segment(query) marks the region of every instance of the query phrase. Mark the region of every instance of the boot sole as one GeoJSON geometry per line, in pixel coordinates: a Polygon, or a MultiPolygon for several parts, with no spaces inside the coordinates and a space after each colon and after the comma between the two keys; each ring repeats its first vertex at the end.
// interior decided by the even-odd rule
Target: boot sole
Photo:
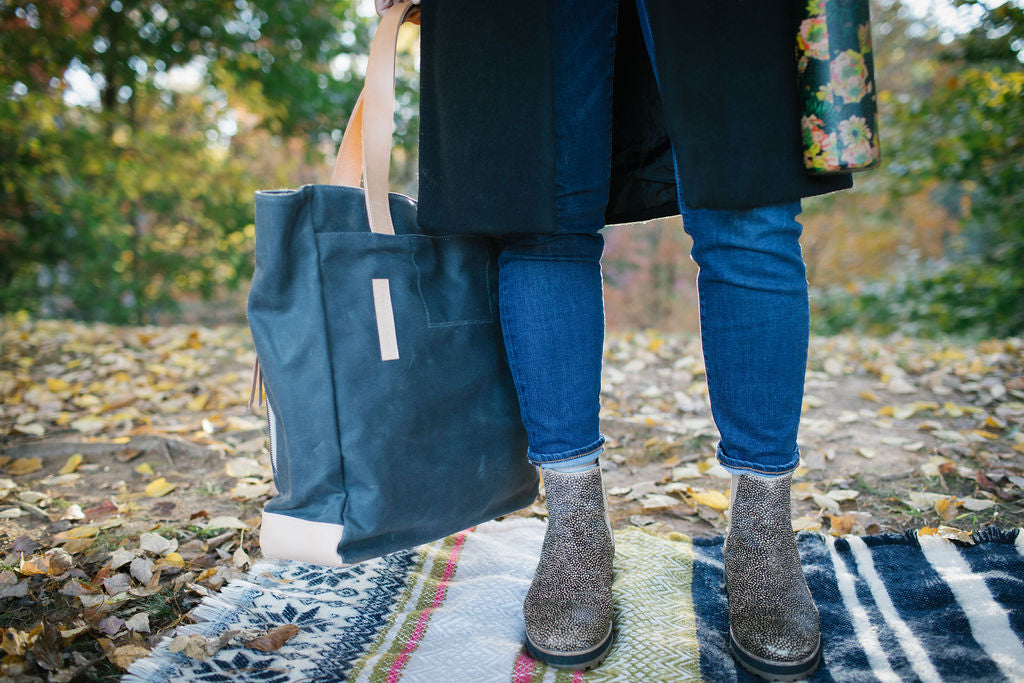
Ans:
{"type": "Polygon", "coordinates": [[[814,652],[807,658],[793,662],[781,662],[762,658],[748,651],[737,642],[730,627],[729,638],[730,649],[736,661],[747,671],[762,678],[772,681],[792,681],[805,679],[820,667],[822,656],[822,649],[820,636],[814,652]]]}
{"type": "Polygon", "coordinates": [[[527,634],[526,639],[527,650],[532,657],[552,667],[560,669],[581,670],[586,670],[594,668],[601,664],[610,650],[613,640],[613,631],[610,625],[608,633],[601,643],[594,648],[583,651],[561,652],[542,648],[533,643],[527,634]]]}

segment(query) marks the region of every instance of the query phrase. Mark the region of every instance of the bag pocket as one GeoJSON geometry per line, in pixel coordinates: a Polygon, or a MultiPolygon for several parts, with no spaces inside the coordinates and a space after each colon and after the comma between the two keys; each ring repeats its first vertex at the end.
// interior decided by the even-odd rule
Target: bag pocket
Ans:
{"type": "Polygon", "coordinates": [[[492,240],[478,236],[449,236],[441,237],[417,236],[411,240],[414,264],[416,268],[418,291],[426,313],[427,326],[431,328],[494,323],[497,315],[497,279],[496,248],[492,240]]]}

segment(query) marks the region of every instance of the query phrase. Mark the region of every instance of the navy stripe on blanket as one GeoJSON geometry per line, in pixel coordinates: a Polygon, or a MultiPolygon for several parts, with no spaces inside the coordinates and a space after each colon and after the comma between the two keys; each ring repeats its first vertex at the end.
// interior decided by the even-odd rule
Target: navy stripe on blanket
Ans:
{"type": "MultiPolygon", "coordinates": [[[[975,680],[1000,681],[1005,680],[999,669],[972,635],[968,619],[949,588],[924,556],[914,537],[894,536],[864,537],[865,543],[871,551],[872,561],[899,615],[921,643],[929,659],[944,680],[975,680]]],[[[847,541],[841,540],[836,543],[840,552],[849,548],[847,541]]]]}

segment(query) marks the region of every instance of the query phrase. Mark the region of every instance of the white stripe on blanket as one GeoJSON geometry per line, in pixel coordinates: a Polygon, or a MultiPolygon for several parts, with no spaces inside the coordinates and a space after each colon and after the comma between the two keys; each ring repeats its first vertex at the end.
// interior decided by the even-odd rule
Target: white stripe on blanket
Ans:
{"type": "Polygon", "coordinates": [[[875,680],[897,683],[901,680],[892,668],[882,648],[865,608],[858,600],[853,578],[844,561],[835,548],[835,539],[827,535],[825,539],[829,550],[835,571],[838,586],[845,606],[852,619],[857,638],[868,659],[875,680]]]}
{"type": "Polygon", "coordinates": [[[941,683],[942,679],[919,640],[914,636],[910,628],[899,615],[882,580],[875,569],[870,549],[860,537],[848,536],[846,538],[852,550],[860,576],[866,581],[876,605],[886,622],[895,634],[916,675],[924,681],[941,683]]]}
{"type": "Polygon", "coordinates": [[[522,613],[522,604],[536,568],[546,524],[538,519],[513,519],[481,525],[467,537],[459,557],[455,574],[443,602],[432,614],[417,648],[402,673],[402,682],[431,683],[456,680],[455,676],[471,676],[475,682],[499,681],[508,683],[525,638],[522,613]]]}
{"type": "Polygon", "coordinates": [[[967,563],[952,543],[937,536],[919,536],[920,544],[926,558],[951,590],[959,605],[967,617],[974,637],[1010,681],[1024,681],[1024,648],[1011,628],[1006,610],[996,602],[981,576],[973,573],[967,563]]]}

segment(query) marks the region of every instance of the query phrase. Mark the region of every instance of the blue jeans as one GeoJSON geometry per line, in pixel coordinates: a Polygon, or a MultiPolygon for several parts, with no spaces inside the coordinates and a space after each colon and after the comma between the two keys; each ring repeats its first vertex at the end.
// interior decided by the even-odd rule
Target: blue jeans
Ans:
{"type": "MultiPolygon", "coordinates": [[[[552,4],[555,102],[557,232],[550,235],[508,235],[499,259],[500,309],[505,344],[529,441],[529,457],[534,464],[571,461],[600,450],[605,440],[599,429],[600,391],[604,328],[603,297],[600,260],[604,243],[601,233],[609,188],[612,116],[611,98],[617,0],[563,0],[552,4]]],[[[693,240],[691,256],[700,268],[697,280],[701,336],[712,415],[721,436],[715,455],[726,468],[765,474],[792,472],[799,460],[797,441],[809,336],[808,284],[800,244],[799,201],[745,210],[692,209],[686,205],[676,163],[676,185],[684,229],[693,240]]],[[[636,0],[649,54],[652,48],[644,0],[636,0]]]]}

